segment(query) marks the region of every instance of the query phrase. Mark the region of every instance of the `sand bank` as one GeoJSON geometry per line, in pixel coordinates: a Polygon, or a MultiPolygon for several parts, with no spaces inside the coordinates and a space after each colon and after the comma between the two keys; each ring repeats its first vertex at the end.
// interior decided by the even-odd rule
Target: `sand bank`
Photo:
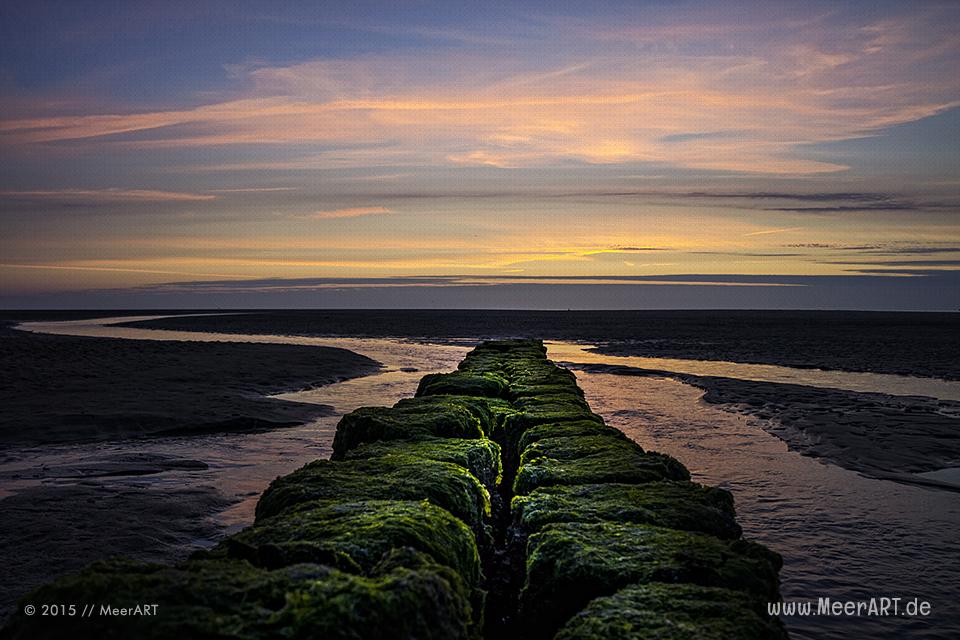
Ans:
{"type": "Polygon", "coordinates": [[[271,399],[264,395],[320,386],[377,371],[378,362],[344,349],[267,344],[142,341],[33,334],[5,328],[0,333],[0,447],[122,439],[141,436],[186,435],[224,431],[246,431],[296,425],[330,412],[329,407],[271,399]]]}

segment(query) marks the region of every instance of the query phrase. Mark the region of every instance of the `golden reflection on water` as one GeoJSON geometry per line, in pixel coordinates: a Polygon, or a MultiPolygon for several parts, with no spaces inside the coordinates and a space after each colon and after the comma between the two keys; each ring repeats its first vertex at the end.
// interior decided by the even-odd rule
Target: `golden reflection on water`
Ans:
{"type": "Polygon", "coordinates": [[[960,401],[960,382],[927,378],[882,374],[795,368],[762,364],[750,364],[721,361],[608,355],[590,351],[595,345],[556,341],[547,341],[548,356],[555,361],[582,364],[599,364],[614,365],[703,376],[715,376],[776,383],[794,384],[859,392],[869,392],[911,396],[916,395],[934,397],[939,399],[960,401]]]}

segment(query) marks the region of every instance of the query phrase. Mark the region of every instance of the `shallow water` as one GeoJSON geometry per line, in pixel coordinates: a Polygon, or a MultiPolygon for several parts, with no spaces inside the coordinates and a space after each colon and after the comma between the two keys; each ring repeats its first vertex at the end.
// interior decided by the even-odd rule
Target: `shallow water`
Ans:
{"type": "MultiPolygon", "coordinates": [[[[219,434],[10,449],[0,452],[0,498],[39,484],[76,483],[76,467],[115,466],[111,461],[145,453],[162,455],[175,460],[198,460],[208,465],[208,469],[173,469],[150,475],[123,475],[87,478],[119,487],[131,484],[156,486],[171,489],[201,485],[213,486],[237,504],[212,518],[230,532],[251,523],[257,498],[273,478],[286,474],[312,460],[330,457],[335,429],[340,416],[364,405],[391,405],[401,398],[413,395],[423,374],[453,370],[469,349],[463,346],[421,345],[396,340],[368,339],[329,339],[277,336],[253,336],[146,330],[109,326],[110,322],[131,321],[130,317],[53,323],[28,323],[17,328],[45,333],[133,339],[279,343],[341,347],[367,356],[385,365],[379,373],[310,390],[275,395],[279,398],[333,406],[335,415],[322,417],[301,426],[251,434],[219,434]]],[[[205,546],[211,541],[197,541],[205,546]]]]}
{"type": "Polygon", "coordinates": [[[960,638],[960,575],[957,570],[960,559],[960,500],[956,493],[874,479],[789,451],[783,441],[763,430],[762,421],[723,410],[699,401],[702,391],[671,379],[634,377],[578,372],[578,379],[595,411],[646,448],[677,456],[690,470],[696,481],[725,488],[734,494],[743,534],[783,554],[782,591],[784,601],[816,601],[820,596],[843,601],[885,596],[909,598],[918,597],[931,603],[933,615],[928,619],[797,617],[784,619],[793,639],[859,637],[960,638]]]}
{"type": "MultiPolygon", "coordinates": [[[[730,489],[736,498],[739,519],[747,537],[763,542],[785,556],[782,588],[784,600],[859,600],[879,595],[930,600],[933,614],[929,619],[798,617],[785,619],[793,638],[887,637],[960,638],[960,578],[956,569],[960,555],[960,503],[959,494],[868,478],[788,450],[784,442],[763,430],[763,422],[701,402],[702,391],[668,378],[630,377],[580,372],[578,377],[594,409],[645,447],[674,455],[689,467],[696,480],[730,489]]],[[[147,452],[206,462],[208,469],[174,469],[148,476],[95,478],[107,486],[135,483],[173,490],[211,484],[237,503],[211,518],[231,531],[250,522],[256,498],[270,480],[314,459],[329,456],[338,415],[295,428],[257,434],[204,436],[12,450],[0,462],[0,479],[10,492],[39,484],[77,482],[57,471],[117,455],[147,452]]],[[[333,405],[339,415],[368,404],[390,404],[413,393],[422,374],[452,370],[468,348],[394,340],[210,334],[104,326],[110,319],[30,324],[21,328],[75,335],[152,339],[276,342],[343,347],[385,363],[384,373],[278,397],[333,405]]],[[[556,360],[617,364],[683,372],[872,391],[919,393],[912,385],[925,385],[923,394],[954,400],[954,383],[910,378],[694,361],[605,356],[587,351],[583,345],[550,343],[550,356],[556,360]]],[[[211,540],[198,540],[197,546],[213,544],[211,540]]]]}
{"type": "Polygon", "coordinates": [[[909,396],[924,396],[947,400],[960,400],[960,381],[952,381],[930,378],[885,374],[805,369],[771,365],[738,363],[734,362],[609,355],[591,351],[593,345],[564,342],[547,342],[553,360],[582,364],[605,364],[704,376],[716,376],[758,381],[838,389],[859,392],[870,392],[909,396]]]}
{"type": "MultiPolygon", "coordinates": [[[[960,401],[960,381],[897,375],[793,368],[781,366],[720,361],[606,355],[592,351],[595,345],[560,341],[547,341],[550,357],[557,361],[585,364],[599,363],[706,376],[717,376],[778,383],[796,384],[861,392],[872,392],[911,396],[915,395],[960,401]]],[[[232,334],[123,327],[111,323],[126,323],[165,317],[161,316],[126,316],[122,317],[69,321],[21,323],[17,328],[22,330],[64,335],[159,340],[274,343],[341,347],[374,357],[364,352],[363,348],[378,349],[388,340],[353,338],[333,338],[260,334],[232,334]]],[[[436,348],[445,349],[456,343],[470,343],[470,338],[437,343],[436,348]]]]}

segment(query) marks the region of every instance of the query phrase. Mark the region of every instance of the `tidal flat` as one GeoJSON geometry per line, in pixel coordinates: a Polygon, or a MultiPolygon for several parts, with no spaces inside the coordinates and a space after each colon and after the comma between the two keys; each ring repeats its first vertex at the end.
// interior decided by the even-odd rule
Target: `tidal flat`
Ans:
{"type": "Polygon", "coordinates": [[[9,321],[0,330],[0,507],[0,560],[6,576],[0,587],[0,618],[19,596],[55,575],[78,570],[93,561],[113,554],[158,562],[180,556],[223,535],[223,526],[210,518],[237,502],[208,477],[217,470],[204,439],[248,435],[298,426],[335,413],[330,405],[284,401],[267,395],[312,388],[377,372],[378,362],[344,349],[267,344],[146,341],[39,334],[13,330],[9,321]],[[171,485],[166,480],[174,475],[197,481],[171,485]]]}
{"type": "MultiPolygon", "coordinates": [[[[665,451],[688,465],[695,482],[720,485],[733,493],[743,532],[785,556],[782,590],[785,598],[802,599],[822,595],[838,598],[867,596],[881,584],[891,592],[922,595],[934,604],[934,616],[928,620],[855,620],[857,632],[918,638],[954,638],[960,583],[948,559],[960,556],[955,537],[960,515],[954,493],[936,487],[904,485],[854,471],[828,456],[815,457],[785,442],[789,430],[773,410],[744,411],[735,401],[762,380],[736,378],[747,369],[710,360],[711,367],[727,367],[730,391],[717,405],[690,379],[683,383],[675,371],[628,377],[579,367],[577,376],[591,406],[607,421],[647,448],[665,451]]],[[[344,324],[339,335],[322,322],[300,336],[281,311],[262,315],[250,334],[235,334],[240,322],[252,323],[254,314],[153,319],[142,324],[199,322],[222,327],[204,332],[105,326],[86,334],[168,341],[207,340],[282,342],[303,346],[340,346],[386,364],[374,374],[272,398],[333,408],[334,415],[322,415],[302,425],[264,431],[104,441],[63,447],[52,445],[22,449],[0,471],[6,495],[23,495],[31,486],[96,484],[103,491],[121,491],[135,485],[169,494],[189,488],[212,487],[230,502],[226,508],[202,500],[198,520],[214,526],[167,546],[143,538],[142,548],[174,558],[214,544],[226,534],[252,522],[256,497],[276,475],[286,474],[311,460],[330,456],[338,416],[370,403],[390,403],[414,393],[423,374],[451,370],[477,340],[462,332],[471,326],[468,317],[503,319],[504,313],[449,312],[426,324],[424,312],[371,312],[371,319],[344,324]],[[100,474],[117,458],[144,475],[100,474]],[[394,338],[360,337],[387,330],[391,316],[397,333],[394,338]],[[11,479],[8,471],[27,469],[40,477],[11,479]],[[74,477],[78,466],[95,477],[74,477]],[[423,335],[436,327],[445,328],[434,336],[423,335]]],[[[935,404],[945,399],[911,399],[912,389],[929,387],[952,397],[956,371],[946,370],[943,378],[897,377],[884,372],[882,352],[864,350],[861,364],[878,374],[847,374],[798,366],[811,361],[802,350],[794,354],[790,374],[819,385],[812,391],[827,398],[844,383],[861,391],[911,389],[894,393],[896,402],[919,400],[935,404]]],[[[925,314],[895,314],[904,331],[915,316],[922,342],[948,349],[942,359],[959,362],[950,319],[928,319],[925,314]]],[[[811,617],[784,619],[792,638],[849,638],[850,620],[811,617]]],[[[584,344],[558,343],[549,346],[555,360],[615,366],[626,358],[586,350],[613,345],[585,339],[584,344]]],[[[777,398],[778,384],[772,384],[754,399],[768,407],[773,400],[802,415],[833,415],[819,406],[794,405],[791,394],[777,398]]],[[[808,331],[821,336],[826,351],[844,333],[830,328],[830,313],[808,331]]],[[[872,328],[866,326],[861,344],[880,344],[887,314],[872,328]]],[[[96,519],[64,512],[59,525],[67,529],[96,519]]],[[[315,312],[342,321],[363,312],[315,312]]],[[[497,335],[511,335],[510,327],[487,325],[497,335]]],[[[48,565],[31,568],[53,578],[57,573],[48,565]]],[[[589,335],[586,323],[563,331],[589,335]]],[[[861,460],[869,462],[869,448],[856,449],[861,460]]],[[[102,556],[105,549],[93,549],[89,560],[102,556]]],[[[923,363],[898,369],[921,371],[923,363]]],[[[109,527],[100,527],[105,537],[113,534],[109,527]]],[[[537,429],[524,436],[533,443],[537,429]]],[[[700,367],[707,361],[688,360],[700,367]]]]}
{"type": "Polygon", "coordinates": [[[297,425],[330,411],[330,407],[276,400],[264,396],[330,384],[376,371],[378,362],[344,349],[244,343],[208,343],[173,341],[144,341],[41,334],[14,330],[8,320],[0,329],[0,402],[4,408],[0,422],[0,446],[7,447],[111,440],[150,436],[189,435],[227,431],[247,431],[297,425]]]}
{"type": "Polygon", "coordinates": [[[250,311],[228,315],[185,315],[135,322],[128,326],[192,331],[313,336],[405,337],[426,341],[465,338],[473,341],[509,337],[585,342],[597,345],[598,352],[608,355],[693,359],[780,365],[792,367],[907,375],[960,380],[960,313],[714,310],[706,311],[521,311],[479,310],[308,310],[250,311]]]}

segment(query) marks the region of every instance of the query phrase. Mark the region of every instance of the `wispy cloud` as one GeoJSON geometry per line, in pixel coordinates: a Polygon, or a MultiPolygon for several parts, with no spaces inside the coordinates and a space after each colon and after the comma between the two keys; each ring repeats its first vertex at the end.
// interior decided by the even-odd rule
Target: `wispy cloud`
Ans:
{"type": "Polygon", "coordinates": [[[201,273],[185,271],[129,268],[125,267],[105,267],[64,264],[32,264],[0,263],[0,268],[39,270],[72,271],[82,271],[116,273],[129,273],[163,275],[173,275],[197,277],[240,278],[247,278],[248,276],[237,274],[209,273],[201,273]]]}
{"type": "Polygon", "coordinates": [[[212,192],[219,193],[268,193],[290,191],[294,191],[298,189],[297,187],[246,187],[242,188],[233,188],[211,189],[212,192]]]}
{"type": "Polygon", "coordinates": [[[554,20],[549,40],[514,31],[504,34],[513,44],[495,53],[486,45],[459,40],[457,50],[405,52],[314,60],[285,66],[240,65],[232,70],[243,97],[172,110],[116,111],[0,120],[0,141],[9,145],[45,145],[70,141],[138,148],[282,144],[360,145],[390,142],[390,154],[351,149],[320,153],[318,166],[476,165],[505,168],[555,165],[572,161],[590,164],[654,162],[680,167],[756,173],[803,174],[844,170],[843,163],[805,158],[796,153],[798,146],[861,137],[884,128],[924,118],[960,105],[960,45],[944,7],[884,19],[802,20],[775,12],[745,27],[752,35],[744,45],[728,36],[745,30],[734,17],[725,19],[706,9],[659,14],[645,27],[642,10],[635,20],[554,20]],[[562,53],[544,42],[568,42],[562,53]],[[778,37],[760,37],[765,29],[778,37]]]}
{"type": "Polygon", "coordinates": [[[130,290],[169,290],[214,292],[219,291],[243,291],[250,292],[328,290],[386,287],[442,287],[493,286],[507,284],[532,284],[653,285],[728,287],[803,287],[808,285],[800,279],[788,276],[768,276],[760,277],[727,275],[633,276],[531,276],[506,274],[492,276],[474,275],[424,276],[409,276],[370,278],[357,277],[337,278],[275,278],[222,281],[203,281],[164,283],[147,285],[130,290]]]}
{"type": "Polygon", "coordinates": [[[833,251],[852,252],[867,255],[925,255],[945,253],[960,253],[960,246],[949,244],[938,244],[934,243],[921,245],[895,243],[862,245],[850,245],[827,243],[799,243],[782,245],[783,247],[790,248],[820,249],[833,251]]]}
{"type": "Polygon", "coordinates": [[[878,260],[868,261],[839,261],[828,263],[838,265],[870,265],[896,267],[960,267],[960,260],[955,259],[933,260],[878,260]]]}
{"type": "Polygon", "coordinates": [[[19,199],[60,200],[94,202],[180,202],[207,201],[216,199],[217,195],[154,190],[109,188],[107,189],[76,189],[42,190],[0,191],[0,198],[19,199]]]}
{"type": "Polygon", "coordinates": [[[770,229],[752,232],[744,234],[744,237],[767,235],[774,234],[792,232],[802,230],[802,228],[798,227],[794,227],[790,228],[784,228],[770,229]]]}
{"type": "Polygon", "coordinates": [[[867,203],[856,205],[845,205],[814,207],[774,207],[766,209],[771,211],[818,214],[847,213],[878,211],[910,211],[919,209],[918,205],[910,203],[904,203],[891,202],[887,203],[867,203]]]}
{"type": "Polygon", "coordinates": [[[308,214],[304,217],[310,219],[325,219],[348,218],[390,214],[394,212],[391,209],[380,206],[375,206],[371,207],[357,207],[316,211],[308,214]]]}

